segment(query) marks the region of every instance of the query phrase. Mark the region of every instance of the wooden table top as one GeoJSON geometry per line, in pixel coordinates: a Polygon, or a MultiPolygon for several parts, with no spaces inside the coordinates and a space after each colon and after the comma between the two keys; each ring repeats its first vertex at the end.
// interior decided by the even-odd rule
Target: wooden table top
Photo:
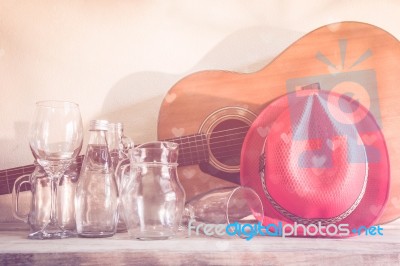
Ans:
{"type": "Polygon", "coordinates": [[[92,265],[119,265],[123,264],[158,265],[205,265],[209,264],[218,265],[261,265],[318,265],[322,264],[339,265],[395,265],[400,264],[400,220],[388,224],[383,225],[383,236],[369,236],[363,235],[346,239],[281,238],[277,237],[256,237],[249,241],[236,237],[218,238],[192,235],[188,237],[186,232],[182,232],[176,239],[151,241],[130,240],[127,233],[119,233],[110,238],[74,238],[58,240],[30,240],[26,238],[28,231],[11,224],[0,225],[0,265],[23,265],[30,264],[47,265],[64,264],[75,265],[79,264],[92,265]]]}

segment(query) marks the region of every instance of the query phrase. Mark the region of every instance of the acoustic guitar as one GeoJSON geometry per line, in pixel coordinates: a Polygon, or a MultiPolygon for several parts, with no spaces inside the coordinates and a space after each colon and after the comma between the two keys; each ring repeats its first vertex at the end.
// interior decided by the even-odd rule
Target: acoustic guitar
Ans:
{"type": "MultiPolygon", "coordinates": [[[[379,223],[388,222],[400,216],[400,139],[398,133],[400,126],[400,44],[396,38],[380,28],[363,23],[353,22],[343,22],[325,26],[317,29],[301,38],[285,50],[270,63],[258,72],[246,74],[223,71],[204,71],[192,74],[182,79],[170,89],[163,102],[159,113],[158,132],[158,139],[179,139],[181,144],[180,152],[182,161],[179,170],[179,176],[189,198],[213,188],[231,185],[239,180],[241,148],[246,133],[254,119],[269,103],[278,97],[309,84],[319,83],[322,90],[334,91],[351,97],[365,106],[374,116],[382,130],[386,140],[390,159],[391,186],[388,204],[379,223]]],[[[259,134],[267,136],[269,128],[257,128],[259,134]]]]}
{"type": "MultiPolygon", "coordinates": [[[[177,142],[180,146],[178,162],[180,180],[185,189],[188,201],[194,196],[211,189],[240,183],[240,160],[242,144],[249,128],[259,113],[274,99],[309,84],[319,83],[322,90],[334,91],[350,96],[368,108],[380,125],[385,136],[389,152],[391,169],[391,187],[388,205],[379,223],[387,222],[400,217],[400,163],[400,138],[396,134],[400,124],[400,88],[400,45],[397,39],[382,29],[368,24],[356,22],[341,22],[319,28],[301,38],[285,50],[270,63],[258,72],[247,74],[213,70],[194,73],[182,79],[170,89],[164,99],[160,109],[158,123],[158,139],[177,142]]],[[[0,171],[0,194],[11,193],[14,181],[20,175],[34,171],[32,165],[0,171]]],[[[269,128],[258,128],[258,133],[267,136],[269,128]]]]}

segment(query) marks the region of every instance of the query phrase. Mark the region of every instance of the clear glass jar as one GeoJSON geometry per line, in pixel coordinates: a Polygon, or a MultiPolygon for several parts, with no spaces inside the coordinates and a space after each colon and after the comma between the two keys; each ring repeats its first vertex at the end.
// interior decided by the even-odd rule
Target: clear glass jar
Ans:
{"type": "Polygon", "coordinates": [[[108,122],[104,120],[93,120],[90,124],[90,137],[80,174],[75,200],[77,232],[79,236],[86,237],[106,237],[114,235],[116,231],[116,227],[118,219],[118,190],[111,159],[106,139],[106,133],[108,129],[108,122]]]}

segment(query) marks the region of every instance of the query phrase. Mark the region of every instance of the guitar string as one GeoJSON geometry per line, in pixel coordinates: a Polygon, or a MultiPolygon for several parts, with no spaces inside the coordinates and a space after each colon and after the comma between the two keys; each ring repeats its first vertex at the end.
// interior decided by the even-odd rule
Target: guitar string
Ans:
{"type": "MultiPolygon", "coordinates": [[[[188,163],[192,163],[204,161],[202,158],[206,158],[209,156],[204,154],[208,149],[208,144],[207,140],[211,141],[209,140],[224,138],[223,141],[212,142],[210,145],[216,144],[227,143],[237,140],[244,140],[244,138],[226,139],[226,137],[233,136],[240,134],[244,134],[248,132],[249,126],[240,127],[206,133],[198,133],[194,135],[178,137],[178,138],[172,140],[180,141],[179,153],[182,159],[181,161],[183,164],[188,163]],[[208,139],[204,139],[205,136],[222,132],[233,131],[233,130],[246,129],[245,131],[238,131],[231,134],[220,136],[212,137],[208,139]],[[196,142],[201,141],[202,143],[199,146],[196,142]],[[203,151],[203,157],[199,154],[203,151]],[[196,137],[204,137],[200,139],[200,140],[196,137]],[[187,139],[187,142],[182,141],[187,139]],[[194,154],[193,149],[196,149],[194,154]],[[191,137],[194,140],[190,140],[191,137]],[[203,143],[205,140],[205,144],[203,143]]],[[[218,156],[219,159],[222,159],[231,157],[234,150],[227,151],[223,151],[222,153],[217,153],[213,152],[213,156],[218,156]]],[[[235,146],[242,145],[242,143],[236,143],[238,144],[220,146],[219,149],[235,146]]],[[[234,149],[239,152],[242,149],[234,149]]]]}
{"type": "MultiPolygon", "coordinates": [[[[217,158],[223,158],[236,157],[234,156],[238,154],[234,152],[240,152],[241,150],[241,146],[237,145],[236,149],[234,146],[233,148],[228,150],[225,152],[221,152],[217,153],[213,152],[212,155],[217,158]]],[[[179,162],[185,161],[185,158],[197,158],[197,162],[199,160],[205,160],[203,159],[202,158],[206,157],[204,156],[188,156],[184,154],[182,157],[179,157],[179,162]]],[[[207,158],[209,155],[206,156],[207,158]]]]}
{"type": "MultiPolygon", "coordinates": [[[[35,168],[36,166],[33,164],[30,165],[22,166],[9,169],[1,170],[0,171],[0,178],[5,176],[6,175],[12,175],[17,173],[22,174],[27,174],[31,173],[35,168]],[[20,171],[27,171],[26,173],[22,172],[20,171]],[[30,171],[31,169],[32,171],[30,171]],[[27,170],[28,169],[30,170],[27,170]]],[[[78,155],[76,159],[75,159],[77,163],[82,163],[83,157],[85,155],[78,155]]]]}
{"type": "MultiPolygon", "coordinates": [[[[224,132],[236,130],[241,129],[249,129],[249,126],[242,126],[244,127],[239,127],[222,130],[210,132],[211,133],[198,133],[191,135],[187,136],[183,136],[165,140],[174,140],[178,139],[180,140],[189,139],[198,136],[203,136],[201,135],[208,136],[206,135],[216,134],[224,132]]],[[[31,167],[33,167],[33,165],[27,165],[29,166],[24,166],[12,168],[13,169],[0,170],[0,176],[4,170],[4,172],[11,171],[15,171],[26,168],[31,167]]],[[[217,138],[226,137],[237,134],[243,133],[247,133],[247,131],[239,131],[234,133],[221,136],[218,136],[210,138],[209,139],[217,138]]],[[[82,155],[77,156],[80,157],[82,157],[82,155]]]]}
{"type": "MultiPolygon", "coordinates": [[[[212,154],[216,155],[217,154],[222,154],[226,153],[223,151],[228,151],[232,149],[230,148],[236,147],[240,147],[243,145],[239,143],[238,144],[226,145],[225,147],[221,147],[213,149],[211,149],[212,154]]],[[[179,156],[180,155],[188,155],[188,151],[187,149],[184,151],[180,152],[179,156]]],[[[200,151],[206,150],[204,149],[197,149],[200,151]]]]}
{"type": "MultiPolygon", "coordinates": [[[[245,139],[240,137],[238,138],[233,138],[226,140],[215,142],[210,143],[210,145],[211,146],[213,146],[217,148],[223,148],[233,146],[231,145],[218,145],[220,144],[224,144],[226,143],[231,144],[233,143],[231,142],[236,142],[232,144],[234,145],[236,145],[238,144],[242,145],[242,142],[237,142],[237,140],[241,140],[245,139]]],[[[181,150],[186,150],[190,148],[191,147],[202,147],[206,146],[203,144],[199,145],[195,144],[197,145],[191,145],[184,147],[182,147],[183,145],[180,147],[179,148],[179,152],[181,152],[181,150]]],[[[209,145],[205,145],[208,147],[209,145]]]]}
{"type": "MultiPolygon", "coordinates": [[[[220,156],[227,155],[226,157],[230,157],[232,156],[232,152],[238,150],[240,151],[241,149],[242,143],[236,143],[236,144],[221,146],[223,147],[218,147],[214,149],[211,149],[214,151],[211,151],[215,157],[224,158],[220,156]],[[231,149],[229,149],[233,147],[237,147],[238,148],[231,149]]],[[[192,156],[194,154],[190,148],[180,149],[179,151],[179,156],[188,157],[189,157],[189,154],[191,157],[195,157],[197,156],[192,156]]],[[[208,148],[204,148],[204,146],[197,146],[197,151],[202,151],[207,150],[208,152],[208,148]],[[200,147],[203,149],[198,149],[200,147]]]]}
{"type": "MultiPolygon", "coordinates": [[[[6,188],[8,193],[9,193],[13,190],[13,186],[16,180],[21,176],[27,174],[31,174],[34,170],[36,166],[34,165],[30,165],[26,166],[16,167],[15,168],[3,170],[5,172],[0,171],[0,189],[5,188],[6,188]]],[[[82,163],[83,157],[83,155],[79,155],[80,156],[77,156],[76,160],[77,164],[82,163]]],[[[22,187],[20,187],[24,190],[20,190],[22,191],[29,190],[22,187]]],[[[0,195],[3,194],[5,193],[0,193],[0,195]]]]}
{"type": "MultiPolygon", "coordinates": [[[[15,174],[15,176],[9,176],[8,178],[2,179],[0,177],[0,186],[5,185],[9,193],[11,193],[12,187],[12,185],[21,174],[15,174]]],[[[238,154],[242,150],[237,148],[232,150],[228,150],[224,153],[213,153],[214,156],[218,157],[218,159],[223,159],[227,158],[232,157],[232,152],[237,151],[238,154]],[[225,153],[228,152],[227,154],[225,153]]],[[[181,160],[181,164],[195,164],[195,162],[201,162],[205,160],[201,160],[201,155],[199,156],[195,156],[190,159],[188,156],[184,157],[185,158],[181,160]]],[[[239,144],[235,146],[240,146],[239,144]]],[[[194,153],[190,153],[188,154],[192,154],[194,153]]]]}
{"type": "MultiPolygon", "coordinates": [[[[242,146],[240,145],[232,145],[228,148],[222,151],[211,151],[211,153],[214,157],[219,158],[224,158],[233,157],[238,154],[235,152],[240,152],[242,148],[242,146]]],[[[185,157],[191,158],[190,157],[199,159],[199,160],[205,156],[192,156],[190,155],[194,153],[181,153],[179,162],[181,162],[185,160],[185,157]]],[[[204,157],[206,158],[209,156],[204,157]]]]}
{"type": "MultiPolygon", "coordinates": [[[[185,163],[197,161],[203,157],[206,158],[207,156],[204,151],[208,152],[208,148],[203,144],[199,145],[192,145],[189,147],[184,147],[180,148],[179,156],[183,156],[183,158],[189,158],[188,154],[193,159],[186,159],[188,160],[182,159],[181,161],[185,163]],[[199,154],[203,152],[203,155],[199,154]],[[195,148],[196,152],[193,151],[195,148]]],[[[241,143],[235,143],[233,144],[216,147],[212,153],[216,157],[222,159],[231,157],[234,151],[240,152],[241,143]]],[[[16,179],[21,175],[30,173],[26,172],[21,172],[14,170],[14,173],[8,176],[8,180],[16,179]]],[[[228,143],[237,140],[242,140],[242,138],[238,138],[225,141],[221,141],[213,143],[214,144],[228,143]]],[[[1,176],[0,179],[0,184],[7,181],[6,176],[4,176],[4,180],[1,176]]],[[[31,165],[32,171],[35,169],[31,165]]]]}
{"type": "MultiPolygon", "coordinates": [[[[200,133],[195,135],[180,137],[186,139],[195,137],[194,142],[189,140],[190,141],[181,143],[179,150],[179,154],[181,158],[180,162],[183,164],[190,163],[188,164],[193,164],[196,162],[201,162],[205,160],[203,159],[208,157],[208,148],[209,146],[206,139],[204,137],[198,141],[197,137],[202,135],[204,136],[208,134],[202,134],[200,133]],[[202,157],[198,156],[202,151],[205,155],[205,151],[207,151],[207,155],[202,157]],[[197,155],[191,151],[194,147],[196,150],[197,155]],[[203,142],[198,146],[197,141],[203,142]],[[196,143],[195,146],[191,144],[196,143]],[[206,142],[206,144],[203,143],[206,142]]],[[[220,152],[215,151],[211,153],[219,159],[222,159],[232,157],[232,153],[235,152],[240,153],[241,151],[242,142],[229,145],[222,145],[216,148],[218,150],[224,149],[220,152]],[[227,150],[226,148],[237,146],[238,148],[227,150]]],[[[209,143],[211,144],[209,145],[225,143],[229,143],[236,140],[244,140],[244,138],[238,138],[231,139],[209,143]]],[[[227,136],[232,136],[240,134],[247,133],[247,129],[246,131],[242,131],[233,133],[227,136]]],[[[221,131],[229,131],[239,129],[248,128],[247,126],[238,128],[223,130],[221,131]]],[[[220,136],[208,139],[208,140],[220,138],[226,138],[226,135],[220,136]]],[[[211,135],[216,132],[212,132],[211,135]]]]}
{"type": "Polygon", "coordinates": [[[238,138],[232,138],[221,141],[211,142],[210,145],[204,140],[200,141],[203,143],[199,144],[197,142],[184,143],[179,147],[179,151],[180,155],[185,155],[191,153],[194,147],[197,151],[197,153],[199,153],[205,150],[209,150],[209,146],[211,146],[215,148],[212,150],[225,150],[225,148],[228,148],[234,146],[241,146],[244,138],[240,137],[238,138]]]}
{"type": "MultiPolygon", "coordinates": [[[[196,148],[196,153],[200,154],[197,148],[202,147],[209,143],[203,144],[198,145],[197,142],[204,142],[204,139],[197,139],[197,137],[201,137],[206,136],[213,134],[220,134],[218,133],[233,131],[243,129],[247,129],[244,131],[237,131],[230,134],[211,137],[207,139],[208,141],[231,136],[247,133],[249,126],[242,126],[244,127],[239,127],[222,130],[210,132],[211,133],[199,133],[188,136],[184,136],[172,139],[171,140],[181,141],[181,145],[189,145],[191,146],[185,148],[185,147],[179,148],[182,149],[182,154],[189,154],[184,151],[184,149],[189,149],[196,148]],[[197,145],[190,145],[195,142],[197,145]],[[184,142],[184,140],[188,140],[188,142],[184,142]],[[191,137],[194,140],[190,140],[191,137]]],[[[0,172],[4,176],[0,176],[0,181],[4,180],[7,181],[7,177],[10,181],[11,175],[21,175],[26,173],[22,172],[27,169],[34,170],[34,165],[29,165],[27,166],[23,166],[1,171],[0,172]]],[[[230,139],[222,141],[211,143],[214,144],[225,143],[230,142],[236,140],[240,140],[244,138],[237,138],[235,139],[230,139]]],[[[203,154],[206,149],[202,149],[203,154]]],[[[233,145],[223,146],[228,147],[233,145]]],[[[193,154],[192,150],[190,154],[193,154]]],[[[82,155],[78,156],[82,158],[82,155]]],[[[222,148],[224,147],[219,147],[222,148]]],[[[222,158],[224,157],[219,157],[222,158]]]]}
{"type": "Polygon", "coordinates": [[[208,150],[208,147],[211,146],[215,147],[215,149],[222,149],[227,148],[233,145],[242,145],[244,138],[245,137],[237,137],[239,138],[235,138],[225,139],[226,140],[211,142],[208,146],[208,143],[203,143],[199,144],[196,142],[185,143],[181,143],[179,148],[179,152],[183,154],[192,153],[193,151],[192,152],[193,149],[198,150],[208,150]]]}
{"type": "MultiPolygon", "coordinates": [[[[203,155],[199,154],[203,151],[207,151],[208,153],[208,149],[200,149],[202,150],[197,149],[197,153],[196,155],[193,151],[185,152],[186,151],[180,152],[181,160],[180,160],[182,164],[190,163],[194,164],[194,162],[200,162],[205,160],[201,158],[207,158],[208,156],[207,154],[203,153],[203,155]]],[[[232,145],[226,146],[227,149],[223,150],[222,152],[214,151],[212,154],[219,159],[223,159],[227,158],[232,157],[232,153],[236,154],[240,153],[241,149],[241,144],[236,144],[232,145]],[[234,149],[229,149],[229,148],[233,148],[234,149]]],[[[8,185],[8,182],[12,183],[20,176],[24,174],[25,173],[18,173],[18,172],[8,176],[0,177],[0,185],[8,185]]],[[[198,147],[203,147],[200,145],[198,145],[198,147]]]]}
{"type": "Polygon", "coordinates": [[[209,140],[214,140],[222,138],[226,139],[225,138],[237,135],[245,135],[242,137],[246,137],[245,136],[247,132],[248,131],[241,131],[239,132],[240,131],[230,134],[219,136],[217,136],[209,138],[209,140]]]}
{"type": "MultiPolygon", "coordinates": [[[[241,147],[242,145],[241,143],[237,143],[237,144],[228,145],[223,147],[219,147],[215,149],[211,149],[213,155],[224,154],[232,150],[236,150],[238,148],[232,149],[234,147],[241,147]]],[[[184,156],[189,154],[192,152],[188,152],[188,148],[184,149],[186,150],[179,151],[179,156],[184,156]]],[[[198,149],[198,151],[209,150],[207,149],[198,149]]],[[[200,153],[199,151],[198,153],[200,153]]]]}
{"type": "MultiPolygon", "coordinates": [[[[181,160],[180,161],[179,163],[181,166],[186,165],[192,165],[198,163],[204,162],[205,161],[201,158],[196,158],[198,157],[192,158],[190,158],[186,157],[181,160]]],[[[231,155],[233,154],[226,154],[228,155],[220,156],[222,155],[216,156],[214,155],[218,160],[230,158],[234,157],[236,157],[231,155]]],[[[241,150],[239,149],[236,150],[236,151],[239,155],[241,150]]]]}
{"type": "MultiPolygon", "coordinates": [[[[246,134],[250,126],[242,126],[244,127],[240,127],[228,129],[216,131],[211,132],[207,133],[196,133],[191,135],[185,136],[178,136],[175,138],[170,138],[165,140],[169,141],[167,140],[171,140],[182,139],[180,140],[192,138],[196,136],[207,136],[212,134],[216,134],[224,132],[233,131],[233,130],[248,129],[245,131],[238,131],[246,134]]],[[[229,134],[227,135],[223,135],[225,136],[229,136],[229,134]]]]}

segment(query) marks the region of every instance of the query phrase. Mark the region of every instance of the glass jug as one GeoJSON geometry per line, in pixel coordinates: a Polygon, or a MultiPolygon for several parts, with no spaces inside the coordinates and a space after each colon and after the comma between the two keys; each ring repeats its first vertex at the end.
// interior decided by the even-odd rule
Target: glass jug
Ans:
{"type": "Polygon", "coordinates": [[[121,184],[121,201],[124,211],[124,217],[130,237],[144,240],[149,239],[167,239],[173,237],[179,229],[185,202],[185,193],[177,175],[178,144],[170,142],[150,142],[139,146],[129,151],[130,165],[122,165],[123,170],[121,184]],[[125,174],[126,170],[131,172],[129,175],[125,174]]]}
{"type": "MultiPolygon", "coordinates": [[[[29,224],[31,232],[36,232],[41,230],[49,223],[50,219],[51,189],[50,180],[44,170],[40,165],[36,164],[36,168],[32,174],[23,175],[17,178],[14,184],[12,195],[13,207],[13,213],[14,217],[29,224]],[[27,186],[24,190],[28,189],[31,193],[29,212],[25,213],[21,210],[19,202],[20,200],[20,192],[23,186],[27,186]]],[[[75,212],[74,203],[75,191],[78,179],[79,166],[77,162],[73,162],[58,182],[58,187],[57,200],[58,208],[57,219],[61,227],[66,230],[74,231],[76,226],[75,221],[75,212]]],[[[35,238],[34,235],[28,237],[31,238],[35,238]]]]}

